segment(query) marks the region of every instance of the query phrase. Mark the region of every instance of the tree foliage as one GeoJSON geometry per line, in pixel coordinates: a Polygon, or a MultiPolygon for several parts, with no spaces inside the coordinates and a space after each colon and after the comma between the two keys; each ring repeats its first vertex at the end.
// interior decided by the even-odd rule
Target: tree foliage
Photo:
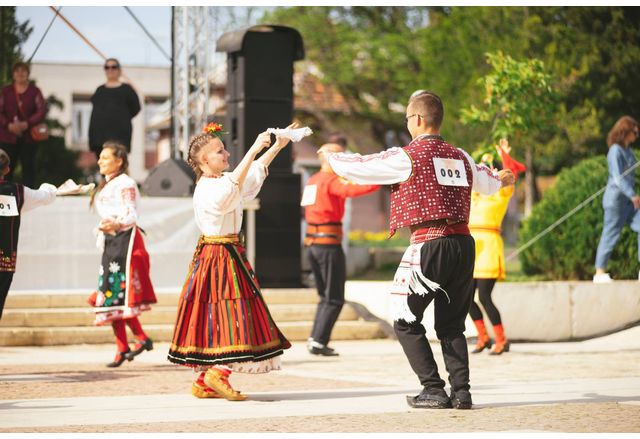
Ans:
{"type": "Polygon", "coordinates": [[[547,128],[555,113],[555,106],[556,94],[552,87],[551,76],[545,71],[544,63],[537,59],[531,59],[524,61],[518,61],[500,51],[496,53],[487,53],[487,62],[492,68],[491,72],[477,81],[484,86],[485,94],[482,109],[472,105],[461,110],[461,120],[466,124],[489,123],[491,127],[490,133],[492,140],[497,141],[501,138],[520,137],[524,134],[541,130],[547,128]]]}
{"type": "Polygon", "coordinates": [[[441,132],[453,143],[471,150],[490,136],[492,125],[466,126],[461,121],[462,109],[484,99],[484,90],[476,82],[491,70],[485,62],[485,52],[501,52],[517,60],[539,58],[555,81],[551,84],[560,94],[554,125],[523,135],[522,143],[536,146],[535,171],[553,173],[591,154],[606,152],[603,136],[621,115],[628,114],[637,118],[640,89],[634,85],[640,70],[640,8],[626,7],[314,7],[280,7],[265,17],[263,21],[295,27],[303,36],[308,60],[318,67],[323,81],[336,87],[348,99],[355,111],[382,119],[388,127],[401,131],[405,130],[401,112],[410,94],[417,89],[430,89],[439,94],[445,104],[445,117],[441,132]]]}
{"type": "Polygon", "coordinates": [[[21,44],[27,40],[33,29],[29,26],[28,22],[18,23],[15,16],[16,6],[0,6],[0,83],[6,83],[11,81],[11,67],[17,61],[23,59],[23,55],[20,49],[21,44]]]}

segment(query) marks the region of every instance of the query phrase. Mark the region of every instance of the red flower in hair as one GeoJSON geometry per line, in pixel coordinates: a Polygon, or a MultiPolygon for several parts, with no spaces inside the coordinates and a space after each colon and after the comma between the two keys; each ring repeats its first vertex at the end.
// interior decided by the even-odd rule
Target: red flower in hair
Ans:
{"type": "Polygon", "coordinates": [[[203,133],[207,133],[209,134],[216,135],[219,133],[221,133],[223,129],[222,125],[212,122],[211,122],[203,128],[203,133]]]}

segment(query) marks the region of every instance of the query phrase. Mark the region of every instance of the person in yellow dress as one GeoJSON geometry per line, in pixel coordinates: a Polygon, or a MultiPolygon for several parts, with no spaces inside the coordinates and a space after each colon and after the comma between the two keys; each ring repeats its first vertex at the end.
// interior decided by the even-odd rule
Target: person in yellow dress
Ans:
{"type": "MultiPolygon", "coordinates": [[[[514,184],[502,188],[497,192],[491,195],[483,195],[477,192],[472,192],[469,226],[470,231],[475,241],[476,255],[474,271],[474,290],[478,289],[479,299],[489,318],[494,330],[495,338],[495,345],[490,354],[499,355],[509,350],[509,343],[505,336],[500,314],[491,297],[492,290],[497,280],[505,279],[504,244],[501,235],[501,225],[507,210],[508,204],[514,192],[514,184]]],[[[492,342],[487,333],[482,312],[478,304],[473,301],[469,313],[478,332],[477,343],[472,353],[478,353],[491,348],[492,342]]],[[[505,169],[510,169],[516,176],[525,169],[524,165],[512,159],[509,153],[511,149],[506,139],[501,139],[499,144],[496,148],[505,169]]],[[[482,162],[493,167],[491,154],[485,154],[482,158],[482,162]]]]}

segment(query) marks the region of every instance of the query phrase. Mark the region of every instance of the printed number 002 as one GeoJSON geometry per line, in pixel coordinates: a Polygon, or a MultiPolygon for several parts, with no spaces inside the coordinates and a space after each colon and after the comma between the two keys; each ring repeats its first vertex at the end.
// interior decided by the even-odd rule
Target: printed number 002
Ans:
{"type": "Polygon", "coordinates": [[[450,177],[450,178],[454,176],[454,172],[456,178],[460,178],[460,171],[458,170],[453,171],[450,169],[446,170],[442,168],[441,168],[440,172],[443,178],[444,177],[450,177]]]}

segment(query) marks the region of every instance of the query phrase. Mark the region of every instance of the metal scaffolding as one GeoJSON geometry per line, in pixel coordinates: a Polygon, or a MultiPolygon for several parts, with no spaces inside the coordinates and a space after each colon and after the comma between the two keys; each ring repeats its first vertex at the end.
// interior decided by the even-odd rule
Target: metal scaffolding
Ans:
{"type": "Polygon", "coordinates": [[[210,115],[210,90],[209,85],[214,78],[214,71],[216,66],[226,65],[226,54],[215,52],[215,45],[218,38],[230,29],[253,25],[271,7],[205,6],[174,6],[172,10],[172,100],[171,104],[172,116],[172,158],[185,158],[189,138],[200,131],[206,124],[210,115]]]}
{"type": "Polygon", "coordinates": [[[211,8],[203,6],[172,7],[172,56],[173,60],[172,67],[172,156],[180,159],[184,157],[187,150],[189,138],[206,125],[209,112],[209,92],[210,54],[212,49],[210,45],[210,18],[211,8]]]}

